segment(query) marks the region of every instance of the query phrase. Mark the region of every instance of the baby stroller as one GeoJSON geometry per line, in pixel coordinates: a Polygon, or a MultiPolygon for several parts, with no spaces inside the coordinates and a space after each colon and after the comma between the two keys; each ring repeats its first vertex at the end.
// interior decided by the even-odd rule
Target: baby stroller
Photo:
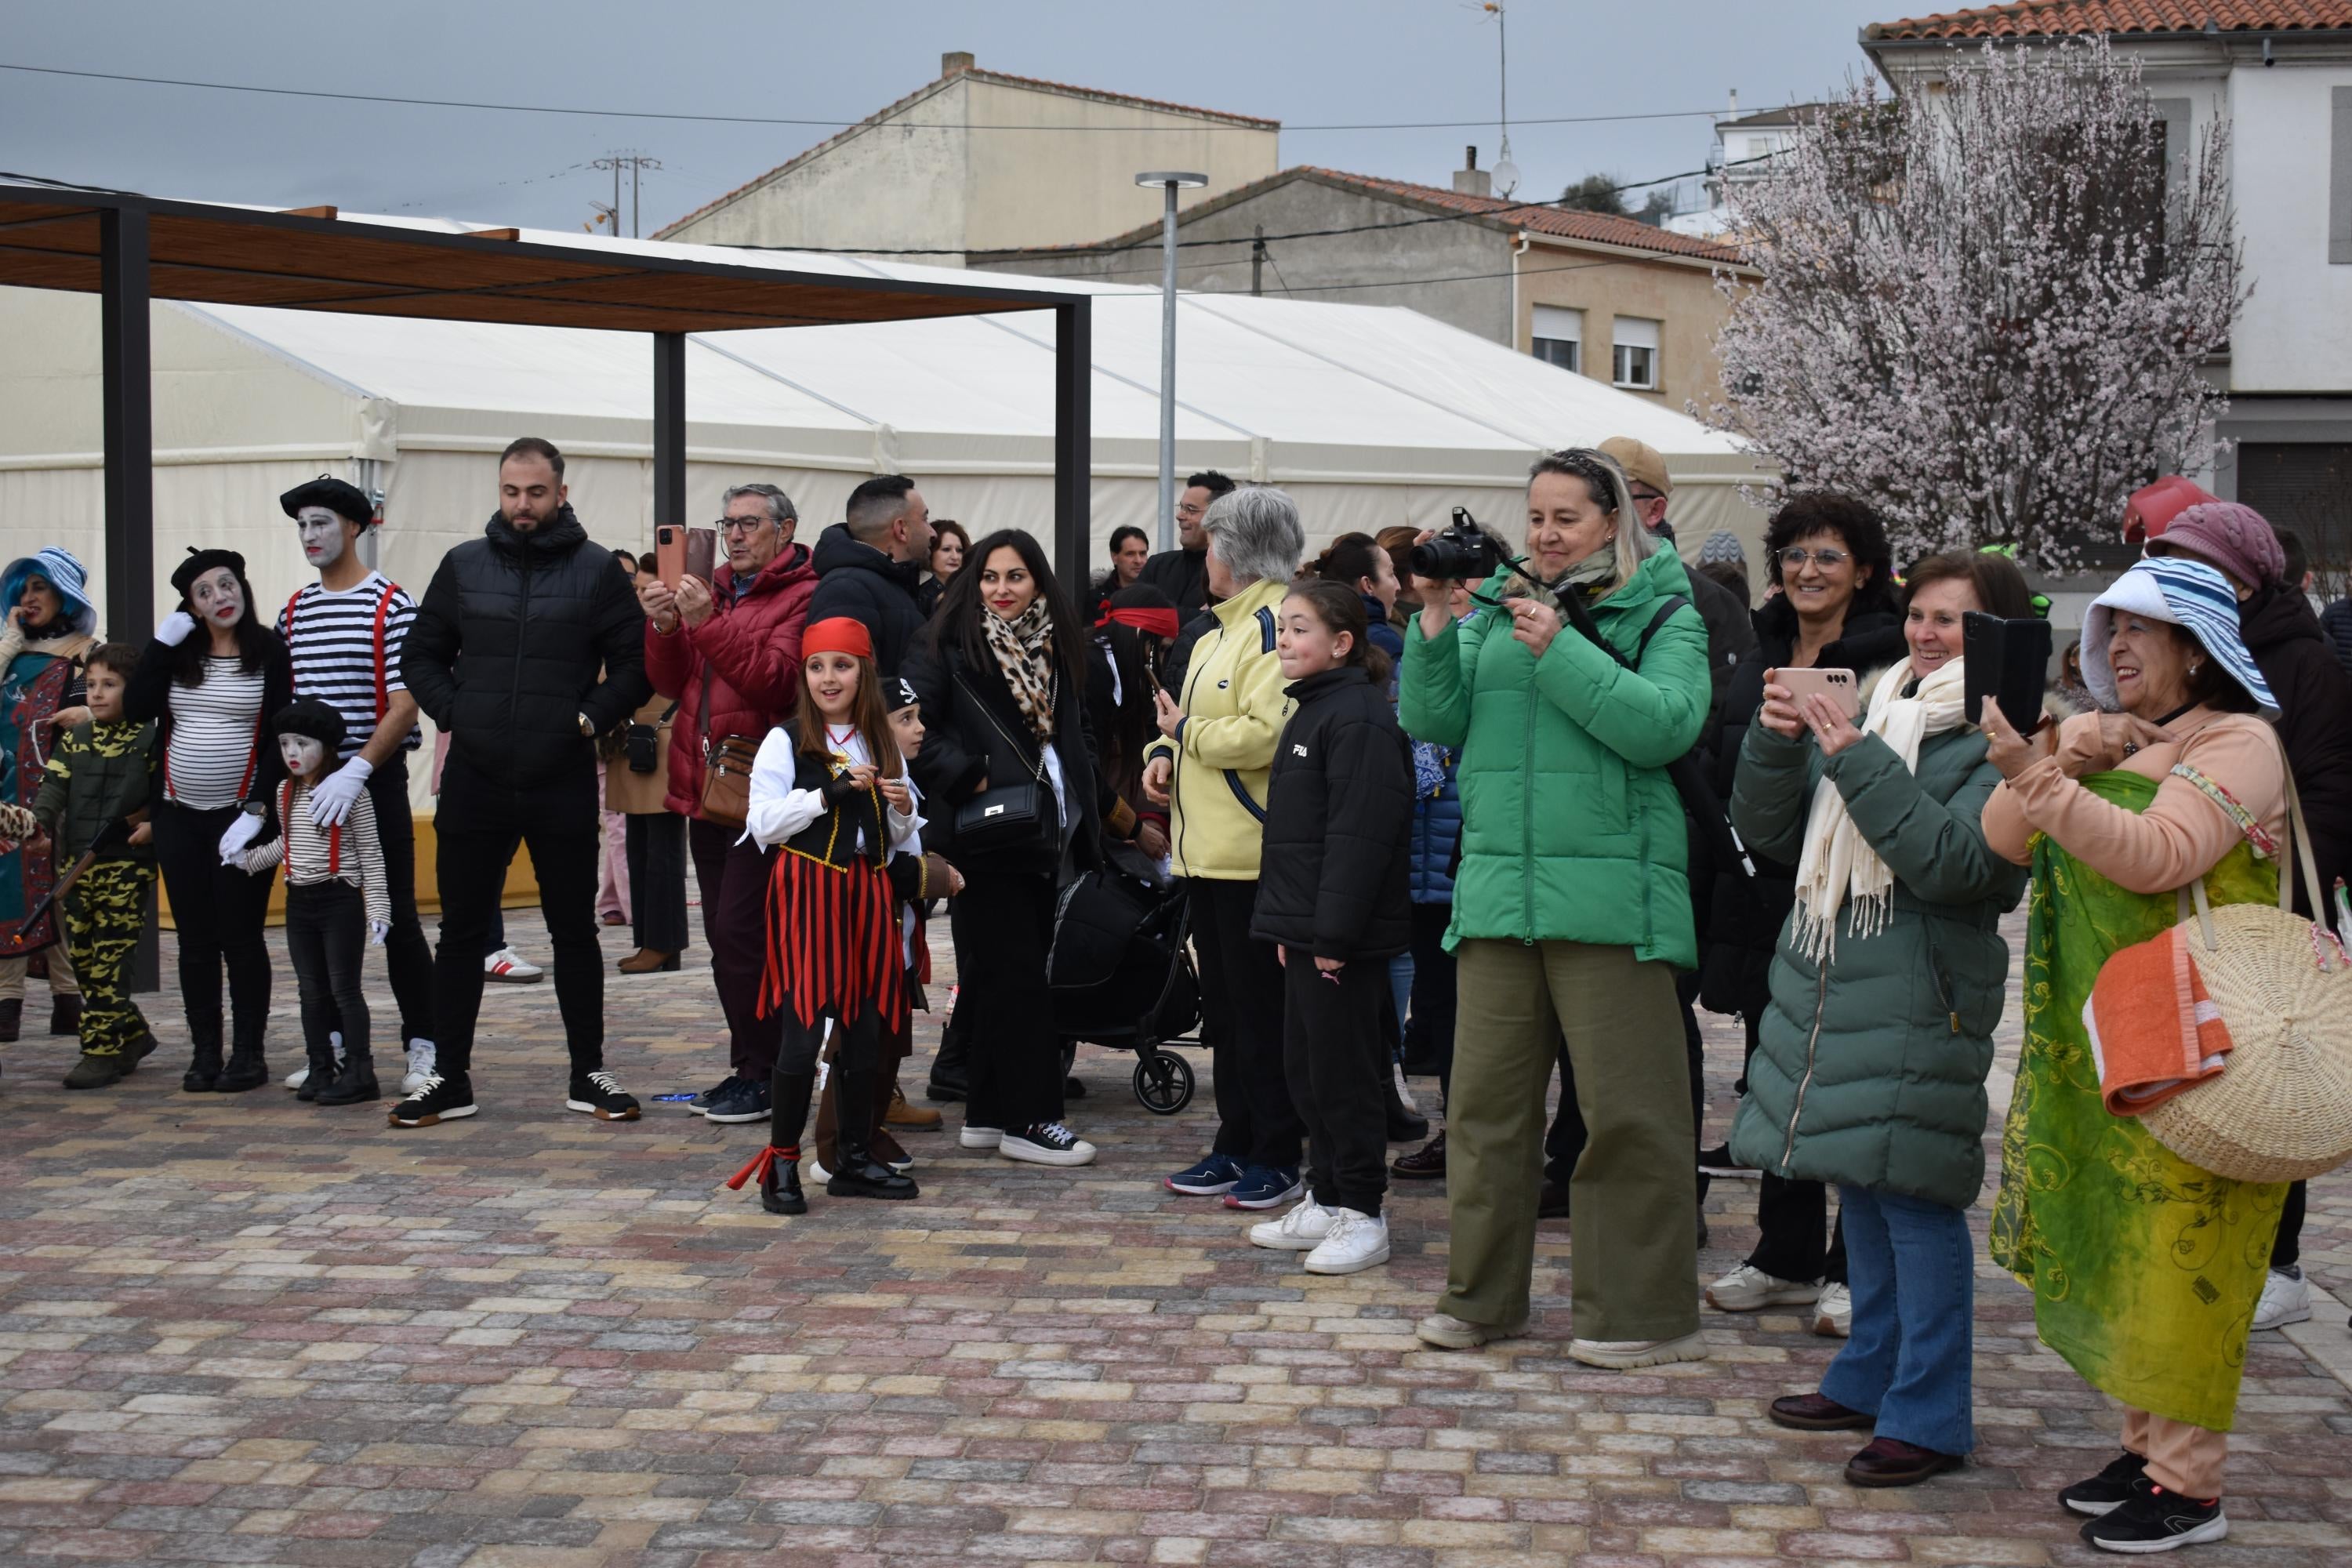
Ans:
{"type": "Polygon", "coordinates": [[[1067,1055],[1082,1040],[1138,1053],[1132,1085],[1137,1100],[1148,1111],[1165,1116],[1181,1112],[1193,1098],[1196,1078],[1190,1063],[1167,1047],[1199,1045],[1200,986],[1187,942],[1190,922],[1181,883],[1161,885],[1150,863],[1126,845],[1112,845],[1106,866],[1081,876],[1061,892],[1047,968],[1055,1023],[1067,1055]]]}

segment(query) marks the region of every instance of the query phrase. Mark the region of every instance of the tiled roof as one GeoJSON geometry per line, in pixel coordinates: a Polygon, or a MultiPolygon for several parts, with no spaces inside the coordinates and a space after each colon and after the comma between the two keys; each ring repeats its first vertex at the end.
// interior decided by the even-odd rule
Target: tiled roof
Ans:
{"type": "MultiPolygon", "coordinates": [[[[1182,209],[1180,224],[1216,212],[1301,178],[1393,198],[1427,209],[1455,212],[1490,220],[1500,226],[1621,247],[1724,263],[1739,263],[1739,252],[1717,242],[1668,231],[1629,217],[1470,195],[1440,187],[1304,165],[1295,166],[1182,209]]],[[[997,262],[1029,255],[1045,256],[1158,244],[1163,228],[1157,220],[1101,241],[971,252],[997,262]]]]}
{"type": "Polygon", "coordinates": [[[679,228],[730,203],[749,192],[856,135],[885,122],[961,78],[1202,118],[1225,123],[1278,132],[1280,121],[986,70],[974,67],[938,78],[864,119],[656,231],[656,238],[667,237],[679,228]]]}
{"type": "Polygon", "coordinates": [[[1864,29],[1864,40],[1948,39],[2074,36],[2086,34],[2147,35],[2218,32],[2352,29],[2352,0],[2022,0],[2016,4],[1980,7],[1872,25],[1864,29]]]}

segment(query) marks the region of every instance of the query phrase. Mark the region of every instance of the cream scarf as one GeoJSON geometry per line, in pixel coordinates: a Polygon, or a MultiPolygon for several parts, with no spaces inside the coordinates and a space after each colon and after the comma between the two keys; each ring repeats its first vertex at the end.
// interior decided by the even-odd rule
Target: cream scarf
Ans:
{"type": "MultiPolygon", "coordinates": [[[[1884,930],[1891,909],[1893,875],[1853,823],[1834,781],[1826,775],[1817,784],[1796,874],[1796,904],[1791,932],[1794,945],[1819,965],[1833,957],[1838,912],[1850,894],[1853,906],[1848,923],[1854,935],[1867,937],[1884,930]]],[[[1924,679],[1912,697],[1899,695],[1913,676],[1908,658],[1884,672],[1874,689],[1860,730],[1881,738],[1915,773],[1923,739],[1958,728],[1964,723],[1964,661],[1953,658],[1924,679]]]]}

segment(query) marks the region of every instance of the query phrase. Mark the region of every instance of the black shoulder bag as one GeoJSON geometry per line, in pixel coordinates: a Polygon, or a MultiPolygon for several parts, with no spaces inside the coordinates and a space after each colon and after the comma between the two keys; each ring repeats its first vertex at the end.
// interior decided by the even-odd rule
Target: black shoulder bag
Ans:
{"type": "Polygon", "coordinates": [[[959,851],[982,854],[1050,849],[1060,841],[1059,816],[1040,744],[1024,746],[1003,724],[992,708],[957,674],[954,682],[1031,770],[1031,776],[1011,784],[995,783],[955,808],[954,840],[959,851]]]}
{"type": "MultiPolygon", "coordinates": [[[[1685,814],[1706,837],[1718,867],[1738,866],[1743,877],[1755,876],[1753,864],[1727,819],[1723,804],[1717,798],[1696,748],[1674,759],[1664,769],[1683,804],[1685,814]]],[[[1557,595],[1564,616],[1574,628],[1627,670],[1639,674],[1639,666],[1654,637],[1677,609],[1692,606],[1689,598],[1670,595],[1660,605],[1638,639],[1634,658],[1628,659],[1602,637],[1580,596],[1572,591],[1557,595]]]]}

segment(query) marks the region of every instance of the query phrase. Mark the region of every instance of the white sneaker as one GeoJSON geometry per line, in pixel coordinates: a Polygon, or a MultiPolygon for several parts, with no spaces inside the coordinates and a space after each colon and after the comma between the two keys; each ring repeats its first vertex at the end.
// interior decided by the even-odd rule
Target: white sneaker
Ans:
{"type": "Polygon", "coordinates": [[[822,1185],[830,1180],[831,1174],[817,1158],[813,1142],[802,1158],[803,1174],[804,1185],[822,1185]]]}
{"type": "Polygon", "coordinates": [[[1780,1279],[1745,1263],[1708,1286],[1704,1292],[1706,1300],[1717,1310],[1738,1313],[1758,1311],[1769,1306],[1813,1303],[1824,1294],[1821,1281],[1805,1282],[1780,1279]]]}
{"type": "Polygon", "coordinates": [[[1415,1326],[1415,1336],[1423,1343],[1439,1349],[1472,1350],[1490,1342],[1517,1338],[1525,1333],[1528,1326],[1526,1320],[1509,1326],[1475,1323],[1444,1312],[1433,1312],[1419,1320],[1415,1326]]]}
{"type": "Polygon", "coordinates": [[[536,982],[543,978],[543,968],[525,961],[509,945],[492,952],[485,955],[485,978],[491,981],[525,984],[536,982]]]}
{"type": "Polygon", "coordinates": [[[1329,1236],[1337,1211],[1323,1209],[1310,1194],[1277,1219],[1249,1226],[1248,1239],[1256,1246],[1271,1249],[1312,1251],[1329,1236]]]}
{"type": "Polygon", "coordinates": [[[1628,1370],[1678,1362],[1706,1360],[1707,1349],[1702,1334],[1696,1333],[1674,1339],[1644,1342],[1601,1342],[1580,1339],[1571,1340],[1569,1355],[1580,1363],[1613,1370],[1628,1370]]]}
{"type": "MultiPolygon", "coordinates": [[[[307,1064],[288,1075],[281,1082],[288,1090],[298,1090],[306,1084],[310,1075],[310,1070],[307,1064]]],[[[330,1039],[335,1063],[340,1067],[346,1058],[341,1031],[330,1031],[330,1039]]],[[[404,1092],[414,1092],[406,1089],[404,1085],[404,1092]]]]}
{"type": "Polygon", "coordinates": [[[1844,1284],[1828,1284],[1819,1293],[1811,1331],[1817,1335],[1844,1339],[1850,1336],[1853,1310],[1850,1289],[1844,1284]]]}
{"type": "Polygon", "coordinates": [[[2273,1268],[2267,1273],[2252,1326],[2256,1331],[2279,1329],[2289,1324],[2308,1321],[2312,1315],[2309,1289],[2298,1266],[2290,1266],[2284,1269],[2273,1268]]]}
{"type": "Polygon", "coordinates": [[[1418,1116],[1423,1114],[1410,1090],[1401,1064],[1391,1062],[1392,1079],[1402,1106],[1410,1115],[1418,1116]]]}
{"type": "Polygon", "coordinates": [[[1388,1229],[1384,1218],[1345,1208],[1325,1211],[1330,1220],[1325,1239],[1308,1254],[1303,1264],[1307,1272],[1322,1275],[1347,1275],[1386,1263],[1391,1257],[1388,1229]]]}
{"type": "Polygon", "coordinates": [[[421,1039],[409,1041],[406,1056],[406,1070],[400,1085],[404,1096],[414,1095],[423,1089],[425,1081],[436,1073],[437,1061],[437,1047],[434,1042],[421,1039]]]}
{"type": "Polygon", "coordinates": [[[1002,1156],[1017,1161],[1062,1167],[1082,1166],[1093,1163],[1098,1152],[1094,1145],[1078,1138],[1064,1125],[1058,1122],[1004,1131],[997,1149],[1002,1156]]]}
{"type": "Polygon", "coordinates": [[[965,1124],[960,1131],[960,1144],[964,1149],[994,1151],[999,1148],[1004,1138],[1003,1130],[965,1124]]]}
{"type": "Polygon", "coordinates": [[[287,1076],[282,1081],[283,1087],[289,1090],[298,1090],[307,1082],[310,1076],[310,1068],[307,1063],[287,1076]]]}

